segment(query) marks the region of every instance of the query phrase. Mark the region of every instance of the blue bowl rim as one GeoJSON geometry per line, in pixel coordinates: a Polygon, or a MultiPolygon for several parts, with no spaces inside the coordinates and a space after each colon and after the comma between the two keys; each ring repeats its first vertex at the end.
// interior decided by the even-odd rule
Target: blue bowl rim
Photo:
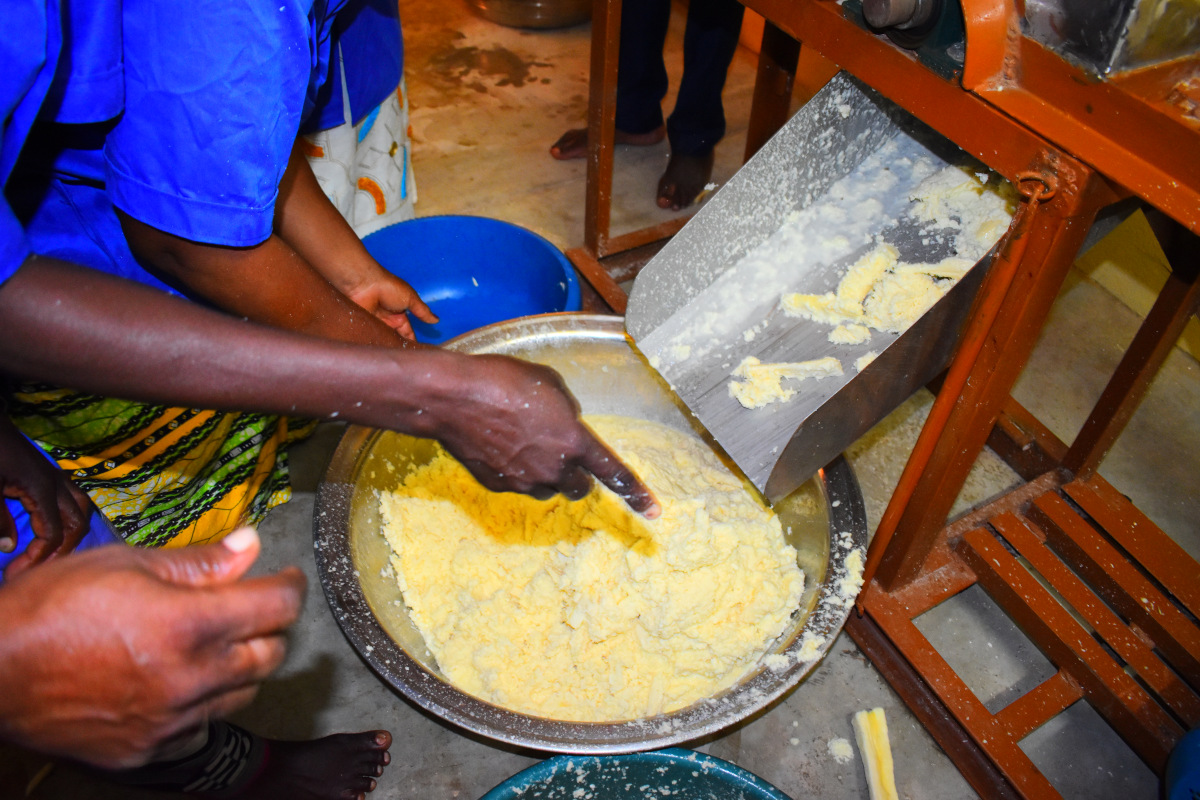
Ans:
{"type": "Polygon", "coordinates": [[[703,769],[710,774],[718,774],[726,778],[729,785],[758,792],[761,796],[775,800],[792,800],[789,796],[748,770],[720,758],[685,748],[669,748],[661,750],[614,755],[597,756],[574,754],[559,754],[531,766],[505,780],[486,793],[480,800],[510,800],[538,782],[550,777],[571,762],[581,763],[616,760],[637,761],[673,766],[686,765],[689,770],[703,769]]]}
{"type": "MultiPolygon", "coordinates": [[[[554,256],[562,268],[562,273],[566,286],[566,296],[563,309],[544,313],[570,313],[582,310],[582,296],[577,271],[574,265],[561,249],[537,232],[520,224],[502,219],[480,215],[458,214],[437,214],[439,215],[420,216],[388,225],[362,237],[364,244],[370,238],[403,224],[416,223],[427,221],[465,220],[484,221],[512,229],[532,237],[554,256]]],[[[403,279],[405,277],[394,272],[385,265],[380,264],[385,270],[403,279]]],[[[444,339],[442,343],[463,334],[461,333],[444,339]]]]}
{"type": "Polygon", "coordinates": [[[363,243],[371,238],[404,224],[451,220],[464,220],[483,221],[504,226],[529,235],[544,245],[566,269],[566,273],[571,283],[576,284],[575,266],[561,249],[541,234],[521,224],[498,218],[479,215],[457,214],[440,214],[438,215],[420,216],[407,220],[396,222],[371,232],[362,238],[363,243]]]}

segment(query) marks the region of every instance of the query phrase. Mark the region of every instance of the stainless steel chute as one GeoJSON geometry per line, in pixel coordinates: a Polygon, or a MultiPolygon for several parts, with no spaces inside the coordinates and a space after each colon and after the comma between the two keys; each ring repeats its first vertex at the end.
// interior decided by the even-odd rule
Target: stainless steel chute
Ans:
{"type": "Polygon", "coordinates": [[[640,349],[743,472],[772,502],[786,496],[947,365],[986,267],[986,257],[903,334],[875,333],[868,345],[837,345],[826,340],[829,326],[789,317],[779,312],[779,298],[786,292],[820,293],[833,289],[846,268],[882,238],[896,247],[905,262],[935,262],[953,253],[953,236],[916,221],[909,213],[912,192],[928,173],[912,167],[919,160],[941,166],[968,161],[957,148],[867,88],[842,73],[813,98],[723,187],[641,271],[632,287],[625,327],[640,349]],[[742,407],[727,391],[731,372],[748,355],[766,362],[796,362],[833,355],[849,365],[869,351],[877,352],[876,359],[858,373],[851,366],[842,377],[805,382],[801,395],[787,402],[751,410],[742,407]],[[785,262],[756,259],[756,250],[778,233],[786,220],[799,225],[785,262]]]}

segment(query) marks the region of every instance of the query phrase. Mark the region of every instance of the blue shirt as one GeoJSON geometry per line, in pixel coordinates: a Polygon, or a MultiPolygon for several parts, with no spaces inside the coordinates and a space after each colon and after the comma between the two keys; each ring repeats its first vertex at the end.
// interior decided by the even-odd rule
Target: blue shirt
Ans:
{"type": "Polygon", "coordinates": [[[403,43],[398,4],[395,0],[349,0],[337,13],[332,32],[333,47],[327,74],[317,96],[317,106],[302,125],[302,132],[309,133],[335,127],[346,122],[342,86],[342,74],[337,67],[340,52],[349,99],[350,121],[356,124],[383,102],[399,85],[403,68],[403,43]]]}
{"type": "Polygon", "coordinates": [[[6,0],[6,34],[0,44],[0,111],[5,111],[0,166],[6,201],[0,209],[0,281],[6,280],[33,251],[166,288],[138,265],[122,236],[114,205],[147,225],[195,241],[228,246],[254,246],[270,236],[277,190],[301,121],[311,111],[328,68],[334,0],[194,0],[185,4],[155,0],[6,0]]]}
{"type": "MultiPolygon", "coordinates": [[[[62,22],[56,0],[12,0],[5,5],[5,35],[0,38],[0,62],[4,67],[0,74],[0,188],[6,187],[21,151],[50,88],[62,49],[62,22]]],[[[33,252],[22,225],[5,199],[0,198],[0,284],[8,280],[33,252]]]]}

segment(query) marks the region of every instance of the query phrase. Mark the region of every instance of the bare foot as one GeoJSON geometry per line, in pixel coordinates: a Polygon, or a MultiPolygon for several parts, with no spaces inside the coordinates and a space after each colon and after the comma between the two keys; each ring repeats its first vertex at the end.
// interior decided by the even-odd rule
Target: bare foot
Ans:
{"type": "Polygon", "coordinates": [[[266,760],[257,776],[244,788],[234,796],[238,800],[361,800],[376,787],[376,780],[390,760],[388,749],[393,739],[387,731],[371,731],[357,734],[337,734],[310,741],[291,741],[269,740],[266,760]]]}
{"type": "Polygon", "coordinates": [[[711,177],[714,161],[713,150],[704,156],[689,156],[672,153],[666,169],[658,184],[657,205],[664,209],[678,210],[690,206],[702,192],[711,177]]]}
{"type": "MultiPolygon", "coordinates": [[[[559,160],[569,160],[583,158],[588,155],[587,128],[569,130],[564,134],[550,147],[551,156],[559,160]]],[[[616,129],[614,140],[616,144],[640,146],[648,146],[656,144],[662,141],[666,134],[664,126],[660,126],[654,130],[646,133],[634,134],[616,129]]]]}

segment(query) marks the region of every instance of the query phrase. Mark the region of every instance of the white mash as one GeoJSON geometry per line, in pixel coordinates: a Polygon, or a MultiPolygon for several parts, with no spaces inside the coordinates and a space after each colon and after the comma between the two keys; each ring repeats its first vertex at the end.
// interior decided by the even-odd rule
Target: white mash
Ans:
{"type": "Polygon", "coordinates": [[[658,423],[602,415],[586,421],[651,488],[663,510],[652,522],[630,512],[619,498],[601,486],[580,502],[487,492],[450,456],[442,454],[380,498],[385,534],[393,550],[392,564],[411,616],[446,677],[460,690],[509,709],[561,720],[610,721],[640,718],[681,708],[728,688],[759,662],[767,645],[786,629],[803,592],[804,576],[775,516],[699,440],[658,423]]]}
{"type": "MultiPolygon", "coordinates": [[[[858,345],[869,343],[872,330],[898,334],[908,329],[978,261],[1008,228],[1014,207],[1011,187],[987,173],[950,165],[927,176],[909,196],[911,216],[929,229],[952,232],[955,254],[936,263],[903,263],[896,247],[882,239],[844,272],[835,290],[821,294],[783,293],[778,304],[787,315],[833,326],[826,339],[833,344],[858,345]]],[[[747,380],[745,361],[732,373],[728,391],[747,409],[789,400],[797,394],[797,387],[780,384],[762,368],[757,371],[758,383],[747,380]]],[[[779,248],[778,253],[758,252],[755,257],[763,260],[791,258],[787,248],[779,248]]],[[[875,351],[856,357],[854,367],[860,372],[875,358],[875,351]]],[[[779,378],[817,377],[781,372],[779,378]]]]}
{"type": "Polygon", "coordinates": [[[787,314],[833,325],[861,325],[881,331],[903,332],[937,301],[976,263],[1007,229],[1012,217],[1011,191],[1006,184],[990,180],[990,175],[951,165],[924,179],[911,196],[913,218],[934,228],[954,230],[956,255],[933,264],[900,262],[897,248],[883,241],[848,268],[835,291],[819,295],[796,293],[784,295],[780,303],[787,314]]]}

